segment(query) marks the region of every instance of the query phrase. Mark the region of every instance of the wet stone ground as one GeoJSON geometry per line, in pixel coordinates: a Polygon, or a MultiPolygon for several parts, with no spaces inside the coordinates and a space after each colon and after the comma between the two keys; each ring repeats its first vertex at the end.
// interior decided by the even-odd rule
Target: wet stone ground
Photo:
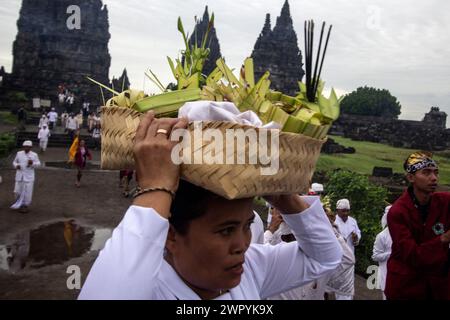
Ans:
{"type": "MultiPolygon", "coordinates": [[[[79,266],[81,273],[81,283],[85,281],[87,275],[100,250],[122,218],[131,201],[123,197],[119,188],[119,172],[98,170],[100,156],[98,152],[93,151],[93,160],[89,169],[83,175],[81,188],[75,188],[76,171],[66,165],[67,149],[50,149],[39,157],[46,167],[36,171],[36,181],[34,187],[33,202],[27,215],[8,209],[14,200],[13,193],[15,171],[10,168],[14,156],[0,160],[0,174],[3,178],[0,188],[0,299],[76,299],[80,291],[76,289],[68,289],[67,281],[71,274],[67,273],[69,266],[79,266]]],[[[364,279],[357,276],[355,281],[356,299],[380,299],[379,291],[368,290],[364,279]]]]}

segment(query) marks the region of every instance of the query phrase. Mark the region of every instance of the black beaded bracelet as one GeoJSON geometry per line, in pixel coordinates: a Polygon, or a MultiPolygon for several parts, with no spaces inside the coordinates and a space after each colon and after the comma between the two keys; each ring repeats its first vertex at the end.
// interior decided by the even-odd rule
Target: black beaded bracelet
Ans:
{"type": "Polygon", "coordinates": [[[142,188],[138,186],[133,194],[133,198],[135,198],[143,194],[148,192],[161,191],[169,193],[174,200],[176,193],[173,191],[163,187],[151,187],[142,189],[142,188]]]}

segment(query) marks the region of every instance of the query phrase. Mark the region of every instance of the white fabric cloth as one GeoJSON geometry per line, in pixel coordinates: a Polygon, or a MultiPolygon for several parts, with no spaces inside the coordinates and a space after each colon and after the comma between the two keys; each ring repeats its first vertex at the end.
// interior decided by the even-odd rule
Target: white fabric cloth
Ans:
{"type": "Polygon", "coordinates": [[[357,242],[358,244],[361,238],[361,232],[358,226],[357,222],[354,218],[349,216],[346,222],[344,222],[337,214],[335,223],[338,227],[338,229],[340,233],[345,240],[348,245],[352,250],[354,252],[354,246],[351,234],[355,232],[357,236],[357,242]]]}
{"type": "MultiPolygon", "coordinates": [[[[324,276],[323,278],[317,279],[310,283],[304,285],[281,293],[268,298],[268,300],[323,300],[324,298],[326,278],[329,276],[324,276]]],[[[273,233],[269,230],[266,231],[264,235],[264,244],[277,245],[284,242],[281,237],[284,235],[292,234],[292,231],[287,224],[283,221],[280,225],[278,229],[273,233]]]]}
{"type": "Polygon", "coordinates": [[[330,292],[334,292],[336,296],[340,295],[350,298],[348,299],[340,299],[343,300],[351,300],[354,294],[354,276],[355,256],[352,250],[348,245],[335,226],[334,229],[335,233],[340,245],[343,250],[343,256],[341,264],[337,267],[335,271],[329,276],[328,281],[326,285],[326,291],[330,292]]]}
{"type": "Polygon", "coordinates": [[[337,294],[334,296],[336,296],[336,300],[353,300],[353,296],[349,295],[345,295],[337,294]]]}
{"type": "MultiPolygon", "coordinates": [[[[79,299],[129,299],[200,300],[199,296],[187,286],[170,265],[164,260],[163,255],[169,224],[168,220],[163,218],[153,209],[131,206],[99,255],[90,272],[80,294],[79,299]]],[[[314,201],[309,208],[300,214],[285,215],[284,219],[293,230],[297,238],[297,243],[295,242],[274,246],[251,244],[245,254],[244,272],[239,285],[231,289],[228,294],[219,298],[238,300],[249,299],[263,299],[310,282],[334,270],[341,260],[342,251],[331,229],[327,218],[319,201],[314,201]]]]}
{"type": "Polygon", "coordinates": [[[97,128],[94,128],[92,132],[92,137],[95,139],[100,139],[101,137],[101,129],[97,128]]]}
{"type": "Polygon", "coordinates": [[[48,142],[48,140],[51,134],[50,135],[50,131],[47,127],[46,129],[42,128],[41,128],[38,133],[38,138],[40,142],[44,142],[42,141],[48,142]]]}
{"type": "Polygon", "coordinates": [[[390,256],[391,252],[392,243],[392,239],[388,228],[386,228],[377,235],[374,244],[373,251],[372,260],[378,262],[379,266],[377,274],[377,288],[384,291],[386,282],[387,270],[387,262],[390,256]]]}
{"type": "Polygon", "coordinates": [[[287,224],[283,221],[280,225],[278,229],[273,233],[269,230],[266,230],[264,234],[264,243],[267,244],[276,245],[284,241],[280,238],[284,235],[287,235],[292,234],[292,231],[287,224]]]}
{"type": "Polygon", "coordinates": [[[34,181],[29,182],[21,181],[16,181],[15,184],[14,193],[16,197],[16,201],[15,202],[11,207],[11,209],[19,209],[24,206],[28,206],[31,204],[32,200],[33,191],[34,185],[34,181]]]}
{"type": "Polygon", "coordinates": [[[350,203],[348,199],[342,199],[337,201],[336,208],[338,210],[350,210],[350,203]]]}
{"type": "Polygon", "coordinates": [[[41,150],[46,151],[48,143],[48,139],[42,139],[40,140],[39,141],[39,145],[40,149],[43,149],[41,150]]]}
{"type": "Polygon", "coordinates": [[[269,123],[263,126],[262,122],[256,114],[252,111],[246,111],[242,113],[239,110],[233,103],[229,102],[195,101],[197,102],[189,102],[183,105],[179,110],[178,116],[187,118],[191,121],[225,121],[269,129],[280,129],[280,125],[274,122],[269,123]]]}
{"type": "Polygon", "coordinates": [[[255,220],[254,221],[251,225],[251,230],[252,234],[251,243],[260,244],[264,244],[264,225],[262,220],[258,213],[254,211],[255,216],[255,220]]]}
{"type": "Polygon", "coordinates": [[[381,225],[383,229],[386,228],[387,224],[387,217],[388,213],[392,206],[392,205],[386,207],[383,215],[381,221],[381,225]]]}
{"type": "Polygon", "coordinates": [[[83,124],[83,115],[82,113],[78,113],[80,114],[76,115],[76,117],[75,117],[78,123],[78,127],[81,128],[83,124]]]}
{"type": "Polygon", "coordinates": [[[322,184],[317,183],[313,183],[311,186],[312,191],[317,192],[323,192],[324,190],[324,188],[322,184]]]}
{"type": "Polygon", "coordinates": [[[13,162],[13,166],[16,170],[16,174],[15,181],[17,182],[22,181],[29,182],[33,182],[35,179],[35,168],[39,167],[41,164],[37,154],[31,151],[27,153],[24,151],[19,151],[16,156],[13,162]],[[33,164],[29,166],[28,163],[29,160],[32,160],[33,164]],[[17,169],[17,166],[20,166],[20,169],[17,169]]]}
{"type": "Polygon", "coordinates": [[[35,177],[34,169],[40,166],[40,162],[37,154],[31,151],[27,153],[24,151],[19,151],[16,156],[13,162],[13,165],[16,170],[15,184],[14,193],[16,197],[16,202],[10,207],[13,209],[18,209],[24,206],[28,206],[31,204],[35,177]],[[33,164],[29,166],[28,161],[32,160],[33,164]],[[17,169],[17,166],[20,166],[20,169],[17,169]]]}
{"type": "Polygon", "coordinates": [[[67,129],[72,130],[77,130],[79,128],[79,124],[76,118],[72,117],[73,118],[69,117],[67,120],[66,127],[67,129]]]}
{"type": "Polygon", "coordinates": [[[56,122],[58,118],[58,114],[54,111],[50,111],[48,115],[49,121],[54,123],[56,122]]]}
{"type": "Polygon", "coordinates": [[[45,124],[48,128],[48,124],[49,120],[47,117],[43,116],[44,117],[41,117],[39,122],[39,126],[37,126],[41,129],[45,124]]]}

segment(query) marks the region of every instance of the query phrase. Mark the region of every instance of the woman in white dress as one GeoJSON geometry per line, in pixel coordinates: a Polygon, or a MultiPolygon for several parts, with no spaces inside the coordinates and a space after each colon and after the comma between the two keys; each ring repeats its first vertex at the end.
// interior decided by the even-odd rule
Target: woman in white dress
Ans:
{"type": "Polygon", "coordinates": [[[227,200],[204,189],[180,180],[180,167],[171,161],[171,152],[176,143],[169,140],[172,130],[187,127],[187,119],[155,119],[153,113],[149,113],[142,119],[136,134],[134,150],[138,182],[142,190],[135,194],[135,200],[97,258],[80,293],[79,299],[178,299],[182,300],[215,299],[262,299],[313,281],[334,270],[341,262],[342,251],[319,201],[305,200],[296,195],[265,197],[269,202],[283,213],[283,218],[293,231],[298,241],[274,246],[251,244],[251,225],[254,219],[252,207],[253,199],[227,200]]]}

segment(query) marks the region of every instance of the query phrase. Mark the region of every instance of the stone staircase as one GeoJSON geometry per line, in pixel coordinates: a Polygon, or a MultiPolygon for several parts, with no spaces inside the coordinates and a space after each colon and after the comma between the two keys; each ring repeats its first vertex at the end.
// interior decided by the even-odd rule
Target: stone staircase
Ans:
{"type": "MultiPolygon", "coordinates": [[[[48,147],[65,148],[70,148],[72,142],[68,134],[63,132],[59,133],[52,133],[49,139],[48,147]]],[[[40,144],[37,138],[38,131],[20,131],[16,133],[17,139],[17,147],[20,148],[25,140],[31,140],[36,147],[40,144]]],[[[87,144],[88,148],[94,148],[94,142],[90,135],[82,132],[81,139],[85,140],[86,144],[87,144]]]]}

